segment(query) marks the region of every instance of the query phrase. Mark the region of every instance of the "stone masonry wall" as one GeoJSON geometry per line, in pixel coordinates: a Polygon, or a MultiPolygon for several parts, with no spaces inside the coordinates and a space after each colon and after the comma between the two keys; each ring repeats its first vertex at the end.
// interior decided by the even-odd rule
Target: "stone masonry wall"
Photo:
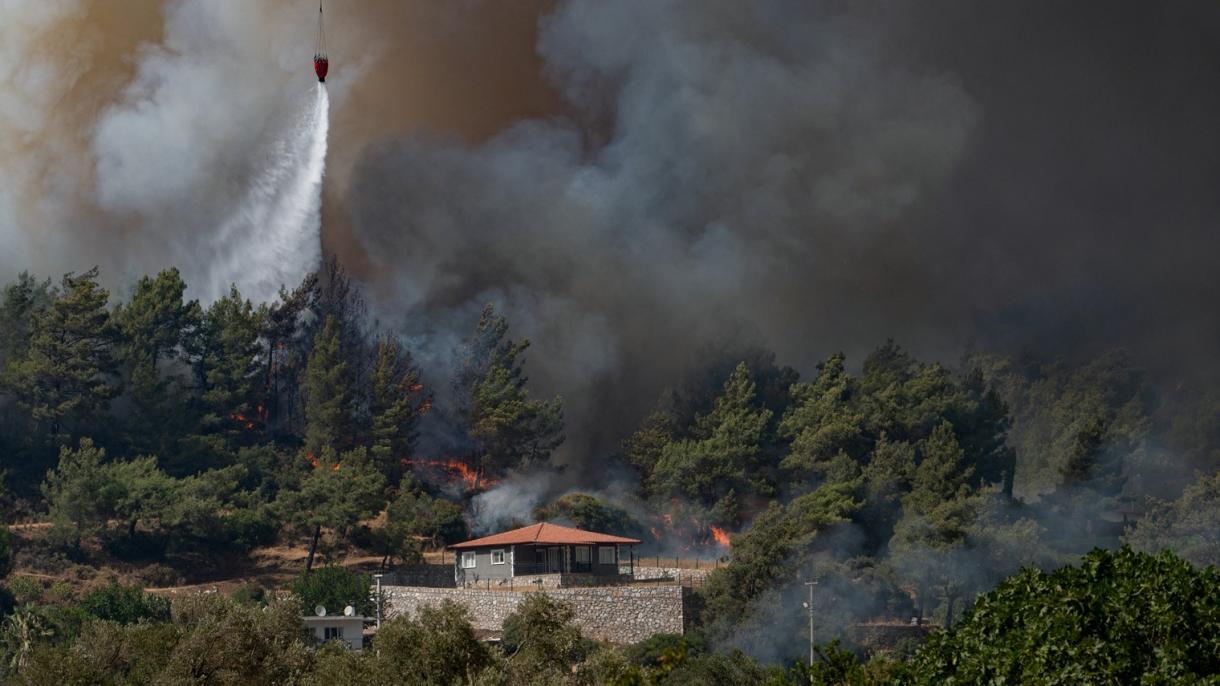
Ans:
{"type": "Polygon", "coordinates": [[[405,612],[414,613],[420,607],[437,605],[447,599],[466,606],[470,612],[475,630],[499,632],[505,618],[511,614],[533,593],[544,593],[571,606],[575,615],[574,620],[586,637],[613,643],[628,644],[641,641],[657,633],[683,633],[685,629],[685,599],[690,591],[680,586],[573,588],[518,591],[434,588],[398,586],[382,586],[388,605],[386,616],[392,617],[405,612]]]}
{"type": "Polygon", "coordinates": [[[698,584],[704,583],[714,568],[691,569],[685,568],[645,566],[635,566],[633,578],[638,581],[669,580],[698,584]]]}

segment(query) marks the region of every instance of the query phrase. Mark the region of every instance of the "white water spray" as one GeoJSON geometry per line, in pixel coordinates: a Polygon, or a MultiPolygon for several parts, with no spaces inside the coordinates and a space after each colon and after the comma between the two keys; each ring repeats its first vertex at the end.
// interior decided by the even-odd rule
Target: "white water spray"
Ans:
{"type": "Polygon", "coordinates": [[[200,294],[206,302],[227,295],[231,284],[236,284],[243,296],[259,303],[274,300],[282,285],[295,286],[321,262],[321,194],[325,168],[329,122],[329,97],[325,87],[318,83],[312,107],[307,107],[290,131],[270,149],[265,168],[259,173],[242,204],[216,234],[214,247],[216,255],[200,294]]]}

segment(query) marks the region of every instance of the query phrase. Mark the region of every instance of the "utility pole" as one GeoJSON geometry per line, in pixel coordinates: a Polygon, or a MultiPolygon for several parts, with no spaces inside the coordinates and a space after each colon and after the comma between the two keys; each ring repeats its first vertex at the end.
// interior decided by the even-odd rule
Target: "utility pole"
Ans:
{"type": "Polygon", "coordinates": [[[383,574],[378,573],[373,575],[376,583],[376,627],[380,629],[382,621],[382,580],[383,574]]]}
{"type": "Polygon", "coordinates": [[[809,615],[809,660],[808,664],[811,668],[815,660],[814,620],[814,587],[819,584],[816,580],[805,581],[804,584],[808,589],[809,594],[807,603],[803,603],[807,610],[809,615]]]}

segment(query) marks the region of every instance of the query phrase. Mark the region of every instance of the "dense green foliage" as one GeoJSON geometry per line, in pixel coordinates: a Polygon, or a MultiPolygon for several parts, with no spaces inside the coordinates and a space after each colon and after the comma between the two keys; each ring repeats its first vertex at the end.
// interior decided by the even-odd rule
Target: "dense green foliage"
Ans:
{"type": "Polygon", "coordinates": [[[345,607],[350,606],[354,607],[359,615],[370,616],[375,612],[376,605],[371,592],[371,580],[368,575],[355,572],[339,566],[325,566],[310,572],[305,572],[292,581],[289,588],[305,610],[311,613],[318,606],[325,608],[328,614],[341,615],[345,607]]]}
{"type": "MultiPolygon", "coordinates": [[[[320,549],[327,555],[372,540],[391,557],[406,559],[418,554],[418,539],[436,546],[467,535],[460,498],[469,494],[446,483],[402,482],[415,462],[420,419],[431,410],[432,398],[401,339],[369,329],[359,291],[333,261],[273,303],[253,304],[235,289],[206,307],[186,298],[187,286],[176,269],[139,279],[125,299],[113,305],[95,270],[66,276],[57,287],[24,275],[4,289],[0,312],[0,470],[8,488],[8,502],[34,514],[44,509],[54,526],[47,541],[80,562],[98,558],[98,549],[126,561],[167,561],[188,572],[220,562],[215,553],[238,554],[286,535],[309,537],[308,568],[320,549]],[[370,532],[367,524],[391,502],[397,503],[386,527],[370,532]]],[[[530,400],[522,356],[527,344],[507,340],[507,322],[489,308],[467,344],[469,363],[455,382],[464,387],[465,420],[446,414],[442,431],[471,437],[459,450],[444,457],[490,473],[531,462],[542,462],[563,439],[559,402],[530,400]]]]}
{"type": "Polygon", "coordinates": [[[170,602],[166,598],[146,593],[139,586],[125,586],[113,581],[106,586],[97,589],[85,595],[80,602],[80,609],[92,617],[122,624],[132,624],[142,621],[167,621],[170,616],[170,602]]]}
{"type": "Polygon", "coordinates": [[[1114,553],[1097,550],[1085,556],[1080,565],[1048,573],[1027,568],[982,597],[955,629],[934,636],[911,661],[909,677],[903,683],[928,684],[1025,683],[1189,683],[1199,678],[1220,676],[1220,577],[1214,567],[1199,572],[1182,560],[1167,554],[1154,557],[1124,549],[1114,553]]]}
{"type": "Polygon", "coordinates": [[[454,384],[460,405],[459,409],[480,467],[493,474],[542,461],[563,441],[561,404],[558,398],[548,401],[534,399],[530,395],[523,369],[523,357],[530,344],[528,340],[517,342],[508,339],[508,322],[489,305],[484,309],[474,335],[463,351],[464,356],[454,384]]]}
{"type": "Polygon", "coordinates": [[[468,529],[460,506],[450,501],[430,496],[412,482],[404,481],[397,498],[390,503],[386,512],[387,517],[386,534],[392,546],[402,547],[406,541],[415,538],[424,539],[434,546],[459,542],[467,537],[468,529]]]}

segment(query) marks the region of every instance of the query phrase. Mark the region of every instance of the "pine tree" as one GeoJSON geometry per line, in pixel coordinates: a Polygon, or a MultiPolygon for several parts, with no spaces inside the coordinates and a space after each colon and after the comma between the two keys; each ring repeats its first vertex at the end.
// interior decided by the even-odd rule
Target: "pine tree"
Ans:
{"type": "Polygon", "coordinates": [[[262,367],[266,352],[260,338],[266,312],[264,308],[256,308],[233,287],[228,295],[215,301],[204,314],[195,366],[202,410],[200,442],[212,460],[222,463],[232,462],[239,447],[253,442],[265,420],[262,367]]]}
{"type": "Polygon", "coordinates": [[[337,448],[344,445],[350,445],[352,437],[352,392],[349,385],[348,368],[342,357],[339,323],[332,317],[328,317],[315,339],[314,347],[307,366],[304,387],[306,403],[306,423],[305,444],[306,452],[319,456],[326,447],[337,448]]]}
{"type": "MultiPolygon", "coordinates": [[[[746,365],[741,363],[726,382],[711,411],[697,419],[690,439],[674,442],[665,446],[653,472],[650,487],[653,493],[675,497],[689,498],[721,516],[737,516],[739,509],[736,505],[737,493],[756,493],[773,496],[775,488],[761,460],[768,437],[771,411],[757,404],[757,388],[746,365]],[[729,496],[735,501],[718,507],[718,502],[729,496]]],[[[735,526],[740,522],[735,520],[717,522],[735,526]]]]}
{"type": "Polygon", "coordinates": [[[20,405],[29,412],[34,421],[45,425],[53,437],[97,417],[108,408],[109,401],[117,395],[118,389],[114,382],[117,365],[113,353],[115,331],[107,306],[109,293],[97,283],[98,269],[94,269],[79,275],[69,274],[63,277],[60,295],[49,308],[34,318],[27,356],[14,369],[13,389],[20,405]]]}
{"type": "Polygon", "coordinates": [[[430,409],[431,398],[425,393],[418,369],[412,364],[411,356],[396,338],[387,337],[378,342],[377,357],[370,380],[371,452],[378,469],[396,486],[403,473],[402,460],[411,455],[419,417],[430,409]]]}
{"type": "Polygon", "coordinates": [[[162,363],[169,360],[185,360],[190,351],[197,348],[196,338],[201,325],[202,311],[197,301],[184,302],[186,286],[176,269],[169,269],[152,278],[147,276],[140,279],[129,303],[116,308],[114,318],[122,337],[121,349],[130,400],[128,423],[131,443],[137,452],[170,455],[176,436],[185,432],[184,422],[190,421],[183,397],[184,380],[164,370],[162,363]]]}
{"type": "Polygon", "coordinates": [[[95,446],[90,439],[82,438],[78,449],[61,448],[59,462],[56,468],[48,471],[42,489],[42,493],[48,505],[52,526],[51,539],[78,549],[82,538],[100,531],[105,526],[108,512],[106,501],[104,466],[106,455],[105,451],[95,446]]]}
{"type": "Polygon", "coordinates": [[[24,359],[27,354],[32,334],[32,323],[34,319],[49,308],[56,299],[57,294],[49,279],[41,282],[23,271],[16,280],[5,287],[0,305],[0,384],[10,377],[9,368],[24,359]]]}
{"type": "Polygon", "coordinates": [[[973,467],[967,463],[965,454],[955,437],[953,425],[946,421],[938,425],[927,439],[920,445],[922,457],[917,466],[912,481],[912,489],[905,501],[910,509],[920,514],[927,513],[941,503],[961,496],[969,491],[969,483],[973,474],[973,467]]]}
{"type": "Polygon", "coordinates": [[[782,466],[804,478],[822,472],[835,456],[842,453],[856,459],[862,458],[868,446],[864,429],[864,415],[857,405],[858,385],[845,370],[845,357],[840,353],[832,356],[818,367],[818,376],[810,383],[794,386],[795,402],[780,424],[780,433],[792,441],[791,452],[783,459],[782,466]]]}
{"type": "Polygon", "coordinates": [[[466,425],[478,464],[489,472],[498,473],[525,464],[543,461],[564,441],[561,399],[546,401],[531,398],[523,368],[523,355],[530,345],[529,341],[514,342],[508,339],[508,323],[489,303],[484,309],[474,336],[468,341],[462,366],[454,381],[460,404],[459,413],[466,425]]]}

